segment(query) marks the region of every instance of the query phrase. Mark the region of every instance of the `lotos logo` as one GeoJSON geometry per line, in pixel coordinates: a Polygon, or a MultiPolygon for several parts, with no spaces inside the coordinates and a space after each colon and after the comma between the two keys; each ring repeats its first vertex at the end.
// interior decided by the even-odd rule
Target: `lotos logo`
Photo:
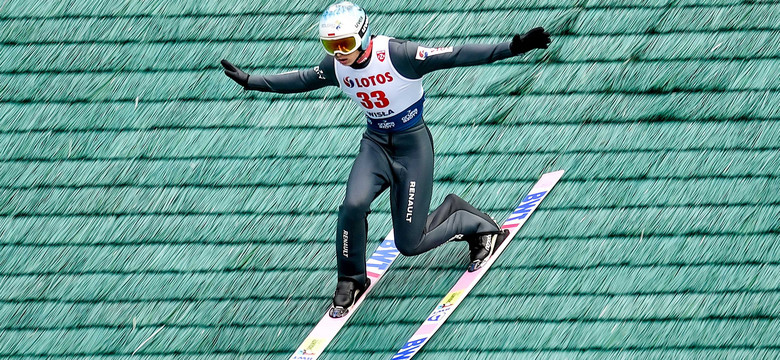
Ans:
{"type": "Polygon", "coordinates": [[[343,82],[344,86],[351,88],[355,87],[364,88],[372,86],[375,86],[387,83],[392,82],[394,79],[389,72],[383,74],[373,75],[368,77],[362,78],[356,78],[344,77],[343,82]]]}

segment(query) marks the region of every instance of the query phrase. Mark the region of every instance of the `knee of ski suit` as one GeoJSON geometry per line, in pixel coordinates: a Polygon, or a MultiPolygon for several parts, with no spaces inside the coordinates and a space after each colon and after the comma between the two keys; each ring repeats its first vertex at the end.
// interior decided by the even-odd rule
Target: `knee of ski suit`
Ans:
{"type": "MultiPolygon", "coordinates": [[[[398,241],[396,240],[395,244],[397,249],[402,255],[407,256],[413,256],[421,254],[426,251],[421,251],[420,243],[419,239],[415,239],[415,241],[398,241]],[[416,245],[413,247],[409,245],[416,245]]],[[[422,234],[419,235],[422,237],[422,234]]]]}
{"type": "Polygon", "coordinates": [[[339,217],[345,220],[354,221],[360,221],[365,219],[370,211],[370,201],[366,201],[359,199],[345,199],[343,203],[339,208],[339,217]]]}

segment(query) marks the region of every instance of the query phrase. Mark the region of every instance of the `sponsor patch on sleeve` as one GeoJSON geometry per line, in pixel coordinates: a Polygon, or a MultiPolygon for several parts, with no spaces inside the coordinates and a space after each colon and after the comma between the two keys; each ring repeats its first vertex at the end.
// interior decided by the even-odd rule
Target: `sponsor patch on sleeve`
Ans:
{"type": "Polygon", "coordinates": [[[453,51],[453,47],[446,47],[430,48],[418,46],[416,56],[416,60],[424,60],[428,57],[445,53],[449,53],[453,51]]]}

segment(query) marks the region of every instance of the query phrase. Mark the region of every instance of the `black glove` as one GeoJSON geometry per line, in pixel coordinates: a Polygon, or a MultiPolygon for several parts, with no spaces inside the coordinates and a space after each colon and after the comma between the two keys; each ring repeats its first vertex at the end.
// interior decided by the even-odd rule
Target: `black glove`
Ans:
{"type": "Polygon", "coordinates": [[[518,55],[537,48],[544,49],[548,48],[549,44],[551,43],[550,34],[541,27],[531,29],[525,35],[515,34],[510,45],[510,49],[513,55],[518,55]]]}
{"type": "Polygon", "coordinates": [[[241,85],[245,88],[248,86],[249,74],[248,74],[237,68],[228,61],[224,59],[221,60],[221,64],[225,69],[225,74],[236,82],[241,85]]]}

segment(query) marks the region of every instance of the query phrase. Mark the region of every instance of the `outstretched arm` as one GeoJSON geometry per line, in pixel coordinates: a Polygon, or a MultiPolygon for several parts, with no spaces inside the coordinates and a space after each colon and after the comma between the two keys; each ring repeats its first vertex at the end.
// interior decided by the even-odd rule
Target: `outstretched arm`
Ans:
{"type": "Polygon", "coordinates": [[[329,57],[325,57],[318,66],[310,69],[295,71],[274,75],[250,75],[246,73],[234,66],[228,60],[222,60],[222,65],[225,69],[225,74],[247,90],[254,90],[267,92],[286,93],[296,93],[309,91],[321,88],[329,85],[338,86],[333,67],[333,59],[329,57]]]}
{"type": "Polygon", "coordinates": [[[515,56],[537,48],[547,48],[551,41],[550,36],[543,28],[539,27],[531,30],[524,35],[516,34],[511,41],[497,44],[470,44],[452,47],[428,48],[413,42],[399,42],[397,46],[401,46],[399,60],[394,55],[393,60],[402,75],[414,78],[419,78],[428,73],[437,70],[485,64],[515,56]]]}

